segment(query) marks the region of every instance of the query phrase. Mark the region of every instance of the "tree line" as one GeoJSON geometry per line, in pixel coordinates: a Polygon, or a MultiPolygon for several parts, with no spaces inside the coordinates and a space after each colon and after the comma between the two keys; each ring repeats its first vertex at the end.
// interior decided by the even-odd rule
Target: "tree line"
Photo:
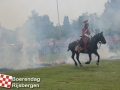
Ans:
{"type": "Polygon", "coordinates": [[[45,39],[54,38],[59,40],[61,35],[61,37],[66,39],[71,38],[75,36],[79,36],[81,35],[81,31],[84,25],[83,22],[84,20],[88,19],[90,24],[90,30],[94,30],[96,33],[100,31],[106,32],[104,33],[107,35],[116,34],[120,34],[120,27],[119,22],[120,24],[120,17],[119,19],[120,13],[120,0],[110,0],[105,3],[105,7],[104,11],[100,16],[96,13],[91,14],[85,13],[84,13],[75,20],[71,20],[73,21],[70,23],[69,18],[69,16],[64,16],[63,25],[58,26],[58,25],[55,26],[53,22],[50,19],[48,15],[44,15],[42,16],[38,14],[35,10],[31,11],[31,15],[30,15],[25,23],[21,27],[17,27],[13,32],[13,30],[9,30],[3,27],[0,28],[1,38],[7,42],[15,42],[19,41],[22,37],[26,38],[26,40],[40,41],[45,39]]]}

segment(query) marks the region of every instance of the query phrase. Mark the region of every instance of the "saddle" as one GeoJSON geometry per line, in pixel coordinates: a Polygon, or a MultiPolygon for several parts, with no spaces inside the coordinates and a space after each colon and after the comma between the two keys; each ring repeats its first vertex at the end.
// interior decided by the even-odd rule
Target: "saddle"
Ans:
{"type": "MultiPolygon", "coordinates": [[[[81,38],[78,40],[77,41],[78,45],[75,47],[75,51],[79,52],[78,53],[82,51],[83,49],[84,51],[84,45],[82,46],[80,43],[80,41],[83,39],[81,38]]],[[[89,46],[90,42],[90,38],[87,37],[87,48],[89,46]]],[[[82,37],[81,35],[80,37],[82,37]]],[[[82,43],[84,44],[84,42],[82,43]]]]}
{"type": "Polygon", "coordinates": [[[75,51],[79,52],[78,53],[84,49],[84,48],[81,47],[79,43],[75,48],[75,51]]]}

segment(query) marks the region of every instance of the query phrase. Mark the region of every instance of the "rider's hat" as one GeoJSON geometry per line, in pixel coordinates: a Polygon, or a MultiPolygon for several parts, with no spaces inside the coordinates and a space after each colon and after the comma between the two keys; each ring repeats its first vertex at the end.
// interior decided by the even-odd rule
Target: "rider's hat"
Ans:
{"type": "Polygon", "coordinates": [[[88,20],[86,20],[82,23],[88,24],[88,20]]]}

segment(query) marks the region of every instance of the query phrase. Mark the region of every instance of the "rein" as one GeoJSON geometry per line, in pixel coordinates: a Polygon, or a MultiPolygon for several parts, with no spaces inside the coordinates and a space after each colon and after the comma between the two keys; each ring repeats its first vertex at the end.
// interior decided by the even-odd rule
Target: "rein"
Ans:
{"type": "Polygon", "coordinates": [[[101,43],[101,41],[99,41],[100,46],[99,47],[98,49],[100,49],[101,43]]]}
{"type": "MultiPolygon", "coordinates": [[[[100,41],[98,42],[100,45],[98,49],[100,49],[101,43],[103,42],[100,41]]],[[[98,34],[99,36],[101,35],[99,34],[98,34]]]]}

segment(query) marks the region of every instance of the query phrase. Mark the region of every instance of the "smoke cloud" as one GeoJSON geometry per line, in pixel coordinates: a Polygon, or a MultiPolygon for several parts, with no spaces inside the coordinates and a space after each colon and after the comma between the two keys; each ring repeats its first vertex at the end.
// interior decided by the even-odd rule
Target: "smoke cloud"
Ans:
{"type": "MultiPolygon", "coordinates": [[[[24,9],[20,6],[18,6],[18,8],[22,8],[17,12],[13,10],[10,12],[14,12],[17,13],[15,18],[14,16],[13,16],[8,13],[4,13],[3,15],[9,15],[13,17],[8,17],[11,19],[3,20],[2,21],[2,22],[10,27],[13,28],[12,26],[19,26],[20,25],[22,27],[16,28],[18,29],[14,32],[17,34],[18,38],[13,38],[12,40],[18,39],[15,41],[20,41],[13,44],[3,42],[3,46],[2,44],[1,49],[0,57],[1,59],[0,68],[18,69],[20,69],[33,68],[35,64],[37,63],[36,60],[41,64],[44,62],[47,62],[46,59],[41,59],[44,61],[40,62],[42,61],[39,62],[40,58],[39,56],[40,48],[42,48],[42,51],[44,51],[44,46],[40,45],[40,42],[37,37],[42,38],[43,35],[39,33],[39,34],[35,31],[36,29],[32,20],[26,20],[26,18],[22,16],[18,16],[22,14],[18,12],[22,10],[24,9]],[[21,49],[20,53],[15,48],[18,47],[15,45],[18,45],[21,49]],[[24,19],[24,25],[20,24],[22,22],[21,18],[24,19]],[[18,20],[14,23],[12,23],[13,18],[14,20],[18,20]],[[19,25],[18,24],[17,22],[19,22],[19,25]],[[8,21],[7,24],[6,21],[7,21],[8,21]],[[3,22],[4,21],[5,21],[5,23],[3,22]],[[14,50],[13,49],[14,46],[14,50]],[[16,51],[14,51],[15,49],[16,51]]],[[[102,44],[100,48],[98,51],[99,54],[101,59],[99,60],[108,60],[119,59],[120,57],[120,53],[119,51],[115,52],[112,52],[108,46],[108,44],[104,45],[102,44]]],[[[91,21],[93,20],[91,17],[90,25],[94,25],[92,26],[89,27],[101,29],[99,30],[102,31],[103,31],[105,37],[107,37],[107,35],[105,32],[106,28],[111,27],[111,23],[104,23],[105,15],[110,15],[110,12],[114,13],[113,12],[118,8],[115,8],[109,12],[106,12],[106,14],[98,17],[99,19],[98,21],[95,17],[94,20],[94,22],[91,21]]],[[[65,59],[65,63],[69,64],[73,64],[74,62],[71,58],[71,52],[66,52],[65,57],[66,55],[67,59],[65,59]]],[[[113,19],[114,24],[117,29],[119,29],[119,20],[120,22],[119,18],[118,20],[120,13],[115,14],[114,12],[115,16],[113,19]]],[[[87,61],[89,60],[88,55],[84,54],[80,54],[80,60],[82,63],[87,61]]],[[[71,14],[71,9],[67,9],[64,11],[67,11],[66,14],[71,15],[70,18],[77,17],[75,11],[74,14],[71,14]]],[[[79,32],[74,30],[73,29],[71,33],[75,33],[74,35],[81,32],[81,27],[79,32]]],[[[64,7],[60,8],[60,16],[64,14],[66,12],[62,12],[62,11],[64,7]]],[[[92,61],[96,61],[97,59],[95,55],[92,55],[92,61]]],[[[90,6],[84,9],[82,7],[82,12],[83,14],[84,10],[88,11],[87,8],[89,8],[91,5],[90,6]]],[[[51,13],[50,15],[51,17],[49,18],[55,18],[53,14],[55,13],[51,13]]],[[[6,33],[2,34],[7,37],[5,38],[9,38],[9,35],[6,35],[6,33]]],[[[12,9],[11,5],[8,4],[11,2],[7,1],[10,2],[6,4],[6,6],[9,5],[12,9]]],[[[65,47],[63,51],[67,51],[67,47],[65,47]]],[[[92,12],[93,8],[90,9],[92,10],[88,12],[88,16],[89,16],[89,12],[92,12]]],[[[42,25],[38,27],[41,29],[43,29],[42,25]]],[[[79,8],[75,6],[76,10],[79,11],[81,11],[77,9],[79,8]]],[[[62,1],[60,1],[60,6],[62,5],[62,1]]],[[[11,10],[6,8],[5,11],[11,10]]],[[[19,3],[24,4],[19,1],[16,3],[19,3]]],[[[73,5],[73,2],[71,2],[70,5],[73,5]]],[[[112,17],[110,17],[106,19],[108,20],[112,17]]],[[[38,11],[39,7],[36,6],[38,11]]],[[[78,15],[81,15],[79,14],[81,13],[77,12],[78,15]]],[[[53,10],[49,10],[50,13],[53,10]]],[[[26,13],[24,10],[22,13],[26,13]]],[[[42,40],[43,45],[46,41],[44,42],[43,42],[42,40]]],[[[49,65],[51,62],[48,61],[49,65]]],[[[62,22],[63,17],[60,18],[62,18],[61,20],[62,22]]],[[[2,3],[5,3],[3,0],[2,3]]],[[[68,2],[64,0],[66,3],[68,2]]],[[[81,1],[78,3],[82,3],[81,1]]],[[[43,52],[43,54],[44,55],[45,52],[43,52]]],[[[33,4],[32,2],[30,5],[33,4]]],[[[27,13],[29,13],[32,11],[28,12],[27,13]]],[[[43,2],[41,1],[40,1],[41,3],[43,2]]],[[[92,4],[94,2],[93,0],[92,4]]],[[[68,8],[70,8],[69,5],[68,8]]],[[[41,11],[40,15],[42,13],[41,11]]],[[[27,4],[23,5],[24,6],[27,4]]],[[[57,18],[56,21],[57,23],[57,18]]],[[[76,5],[75,3],[74,5],[76,5]]],[[[84,3],[83,5],[85,5],[84,3]]],[[[16,8],[15,6],[14,8],[16,8]]],[[[54,8],[53,6],[52,8],[54,8]]],[[[26,14],[28,15],[30,14],[26,14]]],[[[47,53],[49,53],[48,51],[47,53]]],[[[59,57],[61,57],[60,55],[59,57]]],[[[38,66],[40,66],[39,64],[38,66]]],[[[65,6],[66,8],[66,5],[65,6]]],[[[56,9],[55,10],[56,12],[56,9]]],[[[99,45],[98,46],[99,48],[99,45]]],[[[57,52],[57,49],[56,50],[57,52]]],[[[76,57],[75,58],[76,60],[76,57]]],[[[57,62],[57,59],[56,60],[57,62]]]]}

